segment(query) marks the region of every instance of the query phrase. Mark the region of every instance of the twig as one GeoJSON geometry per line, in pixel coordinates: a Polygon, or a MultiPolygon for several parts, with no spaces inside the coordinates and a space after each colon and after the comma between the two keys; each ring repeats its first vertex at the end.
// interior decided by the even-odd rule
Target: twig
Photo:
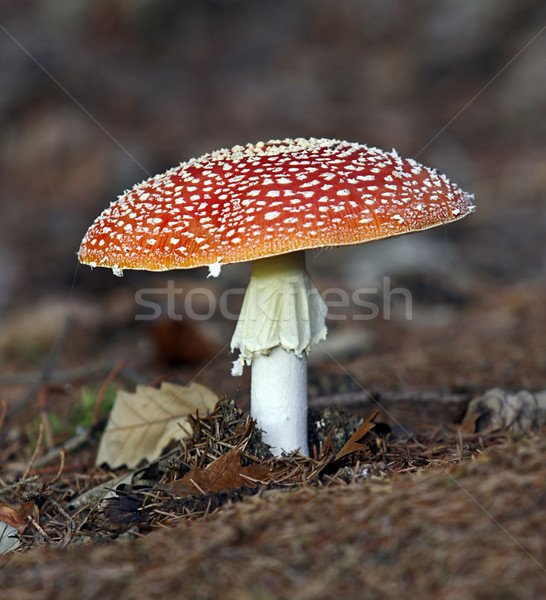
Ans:
{"type": "Polygon", "coordinates": [[[464,455],[463,448],[464,448],[462,436],[462,430],[460,427],[458,430],[458,436],[459,440],[457,446],[459,450],[459,458],[458,456],[459,461],[463,461],[464,455]]]}
{"type": "Polygon", "coordinates": [[[45,540],[49,541],[52,539],[51,538],[35,519],[31,516],[29,516],[28,519],[29,521],[39,533],[43,536],[45,540]]]}
{"type": "Polygon", "coordinates": [[[59,447],[52,448],[41,457],[35,461],[34,467],[38,469],[48,464],[57,458],[60,453],[69,453],[77,449],[88,441],[91,435],[93,429],[92,427],[85,430],[81,433],[71,438],[59,447]]]}
{"type": "Polygon", "coordinates": [[[32,386],[26,393],[22,399],[9,412],[7,417],[11,419],[27,408],[27,407],[39,393],[43,386],[49,382],[52,372],[61,352],[71,327],[72,320],[71,315],[67,316],[48,356],[41,373],[32,386]]]}
{"type": "Polygon", "coordinates": [[[7,401],[3,398],[0,402],[1,406],[0,423],[0,434],[1,434],[6,417],[7,411],[7,401]]]}
{"type": "Polygon", "coordinates": [[[46,399],[48,390],[48,386],[44,385],[41,389],[38,396],[38,404],[40,411],[41,421],[44,427],[45,439],[45,445],[48,450],[54,446],[53,437],[51,426],[46,405],[46,399]]]}
{"type": "Polygon", "coordinates": [[[58,482],[60,479],[63,472],[65,463],[66,452],[63,448],[60,451],[61,460],[60,464],[59,469],[56,475],[53,479],[48,485],[52,485],[58,482]]]}
{"type": "MultiPolygon", "coordinates": [[[[57,523],[61,526],[65,526],[67,531],[63,534],[63,541],[61,547],[65,547],[69,544],[73,537],[75,532],[76,527],[76,523],[72,516],[67,512],[55,498],[51,497],[48,499],[51,503],[66,520],[66,523],[57,523]]],[[[50,524],[54,522],[52,518],[50,524]]]]}
{"type": "Polygon", "coordinates": [[[366,391],[346,392],[348,393],[319,396],[309,399],[309,406],[315,408],[320,408],[333,405],[346,406],[361,404],[389,402],[394,403],[433,403],[454,404],[463,403],[469,401],[473,396],[469,393],[463,393],[459,394],[435,392],[406,392],[386,391],[374,393],[370,393],[366,391]]]}
{"type": "Polygon", "coordinates": [[[102,403],[108,387],[125,365],[127,361],[122,360],[110,373],[103,382],[99,391],[96,402],[93,416],[92,425],[94,428],[98,424],[100,417],[100,411],[102,403]]]}
{"type": "MultiPolygon", "coordinates": [[[[109,361],[105,361],[83,367],[67,369],[60,369],[52,372],[49,381],[52,383],[61,384],[70,383],[90,377],[110,372],[116,365],[109,361]]],[[[36,373],[25,373],[21,374],[0,374],[0,386],[27,386],[33,384],[40,375],[36,373]]],[[[145,378],[137,373],[124,369],[121,376],[129,383],[134,384],[147,382],[145,378]]]]}
{"type": "Polygon", "coordinates": [[[28,483],[32,483],[38,479],[38,475],[34,475],[26,478],[21,478],[17,481],[13,483],[6,485],[0,489],[0,495],[22,486],[28,483]]]}
{"type": "Polygon", "coordinates": [[[44,428],[42,421],[40,425],[38,438],[35,449],[31,458],[21,478],[25,479],[27,478],[36,458],[40,448],[43,436],[44,428]]]}

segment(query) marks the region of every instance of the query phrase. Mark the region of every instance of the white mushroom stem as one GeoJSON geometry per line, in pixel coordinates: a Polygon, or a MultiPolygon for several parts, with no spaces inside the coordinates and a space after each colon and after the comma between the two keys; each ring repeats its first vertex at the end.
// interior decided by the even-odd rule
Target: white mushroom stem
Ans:
{"type": "Polygon", "coordinates": [[[307,355],[298,356],[293,352],[278,346],[267,355],[263,354],[255,357],[252,364],[251,381],[251,414],[263,432],[264,441],[271,446],[271,451],[276,455],[298,449],[304,455],[308,456],[307,413],[308,402],[307,385],[307,355]]]}
{"type": "Polygon", "coordinates": [[[245,295],[240,317],[231,343],[232,349],[239,348],[240,354],[231,373],[241,375],[243,366],[252,364],[251,391],[251,413],[264,433],[264,439],[272,448],[272,452],[279,454],[283,451],[290,452],[299,448],[301,453],[308,454],[307,429],[307,355],[313,344],[326,337],[325,319],[327,308],[306,269],[304,251],[253,261],[251,279],[245,295]]]}

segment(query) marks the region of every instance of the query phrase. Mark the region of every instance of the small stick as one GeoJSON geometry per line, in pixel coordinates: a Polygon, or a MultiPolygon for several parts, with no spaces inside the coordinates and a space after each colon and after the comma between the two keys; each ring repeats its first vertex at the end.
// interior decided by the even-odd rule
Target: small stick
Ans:
{"type": "MultiPolygon", "coordinates": [[[[77,368],[59,369],[52,373],[49,381],[54,384],[70,384],[75,385],[90,377],[101,376],[111,371],[115,366],[111,361],[103,361],[86,366],[77,368]]],[[[14,374],[0,374],[0,386],[28,386],[34,383],[40,374],[32,373],[14,374]]],[[[127,382],[135,385],[146,381],[145,378],[135,373],[125,371],[121,374],[127,382]]]]}
{"type": "Polygon", "coordinates": [[[194,480],[190,478],[191,483],[194,485],[201,494],[206,494],[205,490],[202,489],[194,480]]]}
{"type": "MultiPolygon", "coordinates": [[[[93,463],[90,461],[85,461],[87,462],[82,462],[67,464],[64,465],[63,473],[71,472],[70,473],[80,474],[87,471],[93,463]]],[[[60,468],[57,466],[48,466],[37,468],[35,464],[32,470],[33,474],[37,476],[56,474],[60,468]]]]}
{"type": "Polygon", "coordinates": [[[58,482],[60,479],[63,472],[65,463],[66,452],[63,448],[60,451],[61,462],[60,463],[59,469],[56,475],[53,479],[48,485],[52,485],[58,482]]]}
{"type": "Polygon", "coordinates": [[[459,440],[457,445],[459,450],[459,461],[462,461],[464,457],[463,446],[463,441],[462,437],[461,428],[458,429],[458,434],[459,440]]]}
{"type": "Polygon", "coordinates": [[[21,478],[23,480],[27,478],[29,474],[33,464],[38,454],[41,444],[43,436],[44,427],[41,421],[38,438],[35,449],[31,458],[21,478]]]}
{"type": "Polygon", "coordinates": [[[4,425],[7,412],[7,401],[3,398],[0,402],[1,406],[0,423],[0,434],[4,425]]]}
{"type": "Polygon", "coordinates": [[[100,417],[100,409],[109,384],[113,381],[118,374],[125,365],[127,361],[122,360],[110,373],[106,378],[103,383],[98,393],[93,416],[92,425],[94,427],[98,424],[100,417]]]}
{"type": "Polygon", "coordinates": [[[90,428],[83,431],[83,432],[68,440],[60,447],[55,447],[51,449],[35,461],[35,468],[38,469],[46,465],[57,458],[58,454],[62,452],[68,453],[79,448],[89,440],[91,433],[91,428],[90,428]]]}
{"type": "Polygon", "coordinates": [[[38,478],[37,474],[26,478],[22,478],[15,482],[4,486],[0,490],[0,495],[29,483],[35,482],[38,478]]]}
{"type": "Polygon", "coordinates": [[[360,391],[320,396],[309,399],[309,407],[319,408],[333,405],[348,406],[365,403],[398,402],[433,403],[444,403],[449,404],[463,402],[470,400],[472,395],[468,393],[454,394],[456,393],[426,392],[406,392],[386,391],[374,393],[363,390],[360,391]]]}
{"type": "MultiPolygon", "coordinates": [[[[67,513],[57,500],[52,497],[48,498],[52,504],[58,511],[66,520],[66,523],[57,523],[62,526],[66,526],[66,531],[63,536],[63,541],[61,547],[66,547],[70,542],[74,536],[76,528],[76,523],[72,516],[67,513]]],[[[54,521],[50,521],[51,524],[54,521]]]]}
{"type": "Polygon", "coordinates": [[[35,528],[46,540],[50,541],[51,539],[50,537],[35,519],[31,516],[29,516],[28,519],[29,521],[35,528]]]}
{"type": "Polygon", "coordinates": [[[38,405],[40,410],[41,420],[44,428],[45,438],[45,445],[48,450],[54,446],[53,437],[51,426],[48,415],[46,399],[47,398],[48,386],[44,385],[41,389],[39,393],[38,400],[38,405]]]}

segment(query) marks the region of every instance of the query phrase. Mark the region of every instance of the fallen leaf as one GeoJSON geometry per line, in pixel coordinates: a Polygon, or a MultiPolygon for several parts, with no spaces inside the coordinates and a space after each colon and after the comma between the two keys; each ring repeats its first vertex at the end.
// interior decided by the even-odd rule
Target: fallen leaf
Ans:
{"type": "Polygon", "coordinates": [[[211,390],[204,386],[194,382],[185,387],[164,381],[159,389],[147,386],[138,386],[133,394],[122,390],[118,392],[109,420],[101,440],[96,461],[97,466],[106,463],[111,469],[125,465],[130,468],[136,467],[142,460],[152,461],[158,458],[171,441],[183,439],[191,435],[191,429],[186,418],[198,412],[203,415],[213,410],[218,398],[211,390]]]}
{"type": "Polygon", "coordinates": [[[377,409],[368,417],[335,456],[334,461],[337,461],[346,456],[355,452],[367,449],[367,445],[362,441],[368,432],[375,427],[373,420],[377,415],[379,411],[377,409]]]}
{"type": "Polygon", "coordinates": [[[21,530],[25,528],[27,524],[27,521],[23,520],[19,515],[15,509],[9,506],[3,505],[5,506],[0,506],[0,521],[11,526],[18,530],[21,530]]]}
{"type": "Polygon", "coordinates": [[[16,505],[0,505],[0,521],[5,523],[21,531],[25,529],[28,523],[28,517],[31,515],[38,519],[37,510],[34,501],[30,500],[16,505]]]}
{"type": "Polygon", "coordinates": [[[179,496],[193,495],[201,493],[210,493],[225,491],[242,487],[255,485],[256,481],[260,482],[264,480],[269,471],[269,466],[263,463],[246,466],[241,466],[241,450],[231,449],[209,465],[206,469],[197,468],[188,472],[180,479],[174,482],[170,491],[179,496]]]}
{"type": "Polygon", "coordinates": [[[34,501],[29,501],[14,505],[0,505],[0,555],[16,549],[22,544],[18,534],[24,530],[28,523],[28,516],[32,515],[37,519],[37,508],[34,501]]]}

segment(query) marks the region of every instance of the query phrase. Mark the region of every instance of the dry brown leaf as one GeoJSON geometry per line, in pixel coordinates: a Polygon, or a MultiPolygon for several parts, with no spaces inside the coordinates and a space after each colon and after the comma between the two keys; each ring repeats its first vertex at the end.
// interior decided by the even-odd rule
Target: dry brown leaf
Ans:
{"type": "Polygon", "coordinates": [[[191,435],[191,429],[186,418],[198,411],[202,416],[213,409],[218,398],[211,390],[204,386],[194,382],[185,387],[164,381],[159,389],[147,386],[137,386],[135,394],[119,390],[101,441],[96,461],[97,466],[106,463],[113,469],[125,465],[130,468],[135,467],[144,459],[150,462],[156,459],[171,441],[183,439],[191,435]]]}
{"type": "Polygon", "coordinates": [[[1,521],[21,531],[25,529],[28,523],[28,517],[31,515],[37,517],[37,510],[33,501],[28,501],[15,505],[0,505],[0,521],[1,521]]]}
{"type": "Polygon", "coordinates": [[[377,416],[379,411],[376,410],[367,418],[336,455],[333,461],[336,461],[348,455],[361,450],[367,450],[367,445],[361,442],[366,435],[375,425],[372,420],[377,416]]]}
{"type": "Polygon", "coordinates": [[[256,481],[263,481],[269,472],[269,466],[263,463],[246,466],[241,466],[241,450],[231,449],[212,463],[205,469],[197,468],[186,473],[181,479],[174,482],[170,491],[179,496],[193,495],[201,493],[218,492],[254,485],[256,481]]]}
{"type": "Polygon", "coordinates": [[[5,505],[0,507],[0,521],[1,521],[19,530],[25,529],[27,522],[20,518],[20,517],[16,510],[9,506],[5,505]]]}

